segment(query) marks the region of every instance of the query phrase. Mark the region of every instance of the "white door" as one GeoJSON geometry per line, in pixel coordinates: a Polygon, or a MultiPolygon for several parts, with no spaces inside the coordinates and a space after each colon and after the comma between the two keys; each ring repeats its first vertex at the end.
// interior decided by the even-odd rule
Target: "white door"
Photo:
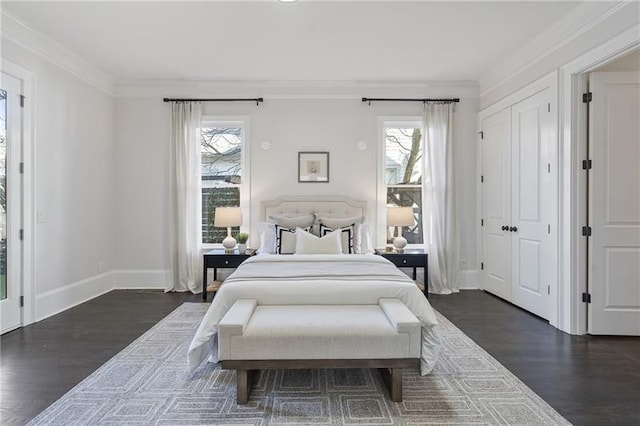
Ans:
{"type": "Polygon", "coordinates": [[[588,332],[592,334],[640,335],[640,72],[620,72],[616,73],[591,73],[590,78],[590,90],[594,97],[589,107],[590,139],[589,148],[592,167],[590,171],[589,211],[592,234],[589,240],[589,282],[591,302],[588,306],[588,332]]]}
{"type": "Polygon", "coordinates": [[[555,219],[556,189],[555,179],[556,161],[555,127],[551,111],[550,89],[546,89],[512,106],[511,113],[511,171],[511,210],[510,229],[512,248],[512,303],[548,320],[550,309],[550,290],[552,283],[555,287],[556,255],[555,243],[550,232],[556,233],[555,219]]]}
{"type": "Polygon", "coordinates": [[[510,206],[511,202],[510,181],[511,170],[510,163],[511,148],[510,141],[511,125],[509,109],[496,113],[482,120],[481,127],[483,134],[481,141],[482,163],[482,219],[483,247],[484,257],[482,274],[484,290],[511,301],[511,235],[509,231],[504,229],[510,225],[510,206]]]}
{"type": "Polygon", "coordinates": [[[20,238],[21,218],[22,189],[21,176],[19,170],[22,142],[22,110],[20,104],[21,92],[21,80],[2,72],[0,82],[0,321],[0,332],[7,332],[22,325],[20,301],[22,281],[21,272],[21,254],[22,250],[20,238]]]}

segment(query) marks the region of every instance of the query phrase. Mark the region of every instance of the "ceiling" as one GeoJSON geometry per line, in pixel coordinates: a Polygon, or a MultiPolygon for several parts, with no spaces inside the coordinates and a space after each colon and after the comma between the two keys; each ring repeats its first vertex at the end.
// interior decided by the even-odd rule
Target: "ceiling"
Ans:
{"type": "Polygon", "coordinates": [[[2,1],[2,8],[39,32],[51,38],[110,75],[119,83],[155,80],[194,80],[325,81],[329,80],[372,81],[479,80],[484,73],[579,6],[581,2],[515,2],[358,1],[354,2],[300,0],[294,4],[271,1],[133,2],[119,1],[108,2],[2,1]]]}

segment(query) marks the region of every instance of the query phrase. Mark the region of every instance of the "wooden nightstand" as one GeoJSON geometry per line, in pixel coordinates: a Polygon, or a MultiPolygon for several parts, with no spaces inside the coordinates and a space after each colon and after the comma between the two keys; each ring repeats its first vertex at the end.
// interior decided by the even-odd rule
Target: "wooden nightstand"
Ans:
{"type": "Polygon", "coordinates": [[[254,254],[256,252],[246,253],[239,253],[237,249],[232,253],[226,253],[224,249],[213,249],[204,252],[203,279],[203,300],[207,301],[207,270],[212,267],[214,271],[214,281],[217,281],[217,268],[236,268],[243,262],[254,254]]]}
{"type": "Polygon", "coordinates": [[[403,253],[389,252],[376,248],[375,253],[389,260],[398,267],[408,267],[413,268],[413,281],[417,278],[416,268],[421,267],[424,269],[424,288],[423,293],[428,299],[428,253],[423,249],[406,249],[403,253]]]}

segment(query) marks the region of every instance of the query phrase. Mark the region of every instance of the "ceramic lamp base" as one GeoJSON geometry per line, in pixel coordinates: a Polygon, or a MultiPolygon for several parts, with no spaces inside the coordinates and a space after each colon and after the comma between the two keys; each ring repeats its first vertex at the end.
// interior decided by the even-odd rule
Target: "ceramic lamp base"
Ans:
{"type": "Polygon", "coordinates": [[[224,247],[226,252],[232,252],[236,245],[236,239],[229,235],[222,242],[223,247],[224,247]]]}
{"type": "Polygon", "coordinates": [[[407,240],[403,237],[402,236],[398,236],[393,238],[393,245],[396,252],[402,253],[407,244],[407,240]]]}

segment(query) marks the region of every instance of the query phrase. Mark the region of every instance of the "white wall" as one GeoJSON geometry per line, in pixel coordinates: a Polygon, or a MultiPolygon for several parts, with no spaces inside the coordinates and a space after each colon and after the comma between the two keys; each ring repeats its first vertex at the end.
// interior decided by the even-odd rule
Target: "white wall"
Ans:
{"type": "Polygon", "coordinates": [[[117,159],[114,171],[117,187],[114,232],[116,236],[115,251],[115,262],[117,270],[168,270],[170,265],[168,244],[169,168],[169,137],[170,111],[167,104],[158,99],[116,99],[115,153],[117,159]]]}
{"type": "MultiPolygon", "coordinates": [[[[375,218],[376,185],[377,121],[378,116],[421,116],[421,103],[372,103],[371,107],[356,98],[335,99],[289,99],[267,98],[259,107],[252,103],[206,104],[204,114],[209,115],[248,116],[250,121],[251,179],[251,219],[250,234],[255,237],[257,233],[255,225],[260,213],[260,201],[283,195],[343,195],[369,201],[371,219],[375,218]],[[325,184],[297,183],[297,154],[306,150],[330,151],[330,182],[325,184]],[[364,152],[356,148],[357,141],[365,141],[368,146],[364,152]],[[272,147],[265,152],[259,145],[268,140],[272,147]]],[[[169,106],[159,98],[122,97],[116,100],[116,143],[118,182],[116,204],[121,207],[117,215],[116,269],[146,271],[165,271],[169,269],[167,219],[168,195],[166,188],[168,179],[169,106]]],[[[473,270],[476,264],[475,197],[475,170],[476,134],[475,117],[478,110],[478,99],[470,96],[456,105],[455,126],[455,144],[459,161],[457,169],[460,184],[459,201],[462,232],[462,256],[473,270]]]]}
{"type": "Polygon", "coordinates": [[[556,40],[538,55],[533,57],[537,48],[541,48],[545,45],[542,39],[534,40],[529,46],[523,46],[483,76],[480,81],[481,103],[481,109],[483,109],[578,57],[637,24],[640,20],[640,2],[619,3],[613,2],[592,2],[584,5],[585,9],[582,14],[574,17],[571,22],[565,24],[575,26],[573,33],[566,34],[564,39],[556,40]]]}
{"type": "Polygon", "coordinates": [[[37,223],[34,230],[35,246],[34,273],[35,318],[40,319],[81,302],[108,288],[104,274],[99,274],[98,267],[101,262],[105,272],[114,267],[114,193],[115,187],[113,142],[114,100],[112,96],[86,83],[59,67],[9,40],[2,38],[2,58],[28,69],[35,75],[35,99],[26,99],[35,105],[34,117],[35,153],[35,206],[44,221],[37,223]]]}

